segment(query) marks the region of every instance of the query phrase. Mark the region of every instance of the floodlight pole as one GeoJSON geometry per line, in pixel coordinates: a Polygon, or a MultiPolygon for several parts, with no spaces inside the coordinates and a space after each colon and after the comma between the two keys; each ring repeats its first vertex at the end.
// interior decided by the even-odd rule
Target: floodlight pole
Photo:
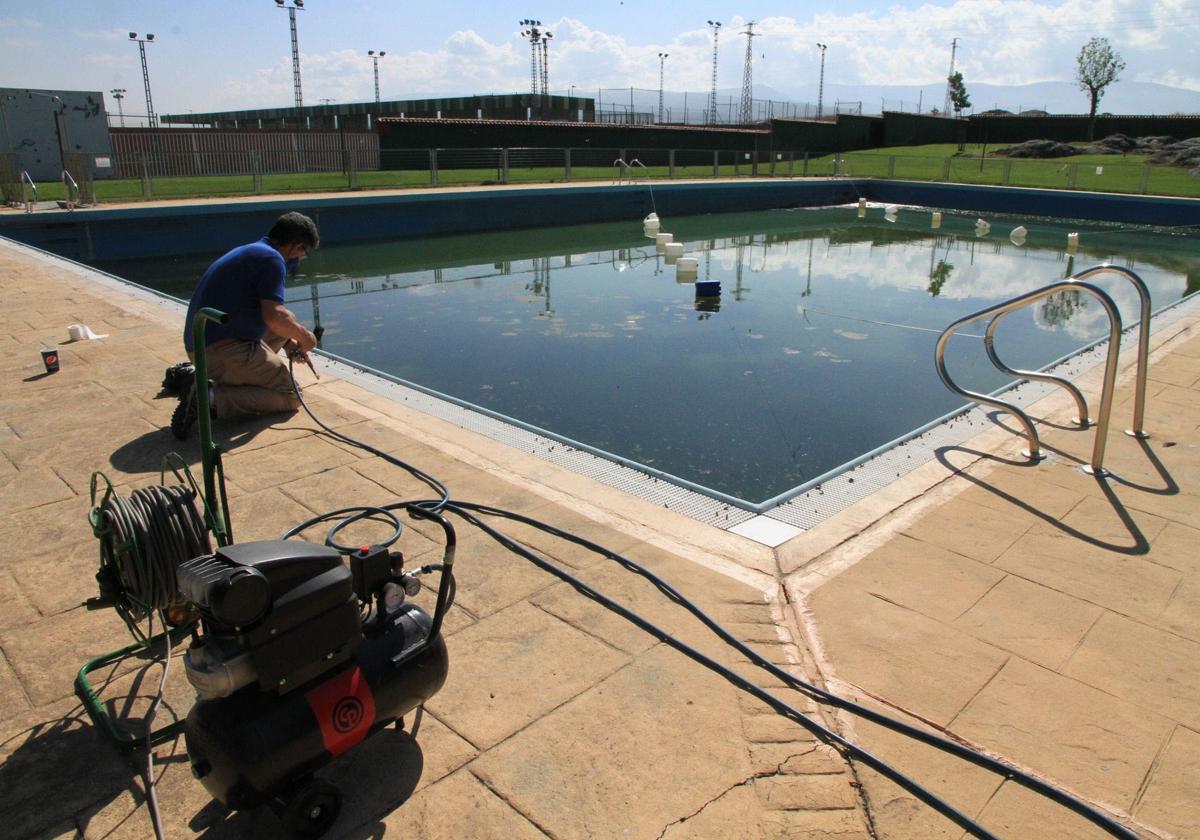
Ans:
{"type": "Polygon", "coordinates": [[[153,42],[155,36],[148,32],[144,38],[138,38],[137,32],[129,32],[129,39],[138,43],[139,51],[143,76],[148,125],[151,129],[157,126],[157,119],[153,106],[145,47],[146,42],[153,42]]]}
{"type": "Polygon", "coordinates": [[[122,101],[126,92],[126,89],[112,89],[110,92],[116,101],[118,106],[120,125],[123,129],[125,126],[123,112],[122,101]]]}
{"type": "Polygon", "coordinates": [[[722,26],[721,22],[710,20],[707,22],[713,35],[713,51],[712,68],[711,91],[709,99],[708,120],[708,124],[716,124],[717,78],[718,52],[718,46],[719,30],[722,26]]]}
{"type": "Polygon", "coordinates": [[[284,0],[274,0],[278,8],[286,8],[289,14],[293,71],[294,91],[295,106],[297,110],[298,129],[300,126],[299,121],[303,106],[300,62],[298,46],[298,37],[296,19],[296,11],[304,9],[303,0],[292,0],[293,5],[285,6],[284,0]]]}
{"type": "Polygon", "coordinates": [[[825,53],[828,45],[820,43],[816,44],[820,51],[820,66],[817,111],[817,119],[820,120],[823,114],[823,86],[825,59],[825,53]]]}
{"type": "Polygon", "coordinates": [[[518,23],[526,29],[521,30],[521,35],[528,38],[530,42],[531,53],[530,70],[531,94],[535,96],[539,94],[539,71],[542,63],[541,48],[542,38],[541,21],[533,19],[523,19],[518,23]]]}
{"type": "Polygon", "coordinates": [[[664,121],[664,63],[669,54],[661,51],[658,55],[660,63],[660,78],[658,104],[658,122],[661,123],[664,121]]]}
{"type": "Polygon", "coordinates": [[[368,55],[372,58],[374,65],[374,85],[375,101],[376,105],[380,105],[380,92],[379,79],[378,60],[386,55],[386,51],[379,51],[377,55],[374,50],[368,50],[368,55]]]}

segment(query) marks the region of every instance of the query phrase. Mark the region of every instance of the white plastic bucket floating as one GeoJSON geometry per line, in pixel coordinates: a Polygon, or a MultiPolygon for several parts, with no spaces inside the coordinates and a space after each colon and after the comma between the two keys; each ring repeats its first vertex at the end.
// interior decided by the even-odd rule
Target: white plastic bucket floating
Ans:
{"type": "Polygon", "coordinates": [[[698,260],[694,257],[678,257],[675,262],[676,272],[676,280],[680,283],[694,283],[698,272],[698,260]]]}
{"type": "Polygon", "coordinates": [[[683,256],[684,251],[684,247],[683,243],[673,242],[674,241],[666,243],[664,250],[665,254],[669,258],[675,257],[676,258],[683,256]]]}
{"type": "Polygon", "coordinates": [[[866,199],[860,198],[858,201],[858,205],[857,212],[858,218],[865,218],[867,209],[867,204],[866,199]]]}
{"type": "Polygon", "coordinates": [[[1010,232],[1010,241],[1017,245],[1023,245],[1027,239],[1028,231],[1024,226],[1018,226],[1010,232]]]}
{"type": "Polygon", "coordinates": [[[943,215],[941,211],[933,211],[931,218],[931,227],[936,229],[941,227],[942,223],[943,215]]]}
{"type": "Polygon", "coordinates": [[[656,234],[655,240],[657,250],[665,250],[666,245],[673,242],[673,234],[666,232],[661,232],[656,234]]]}
{"type": "Polygon", "coordinates": [[[661,223],[659,218],[656,213],[650,213],[643,221],[644,227],[656,229],[660,227],[661,223]]]}
{"type": "Polygon", "coordinates": [[[884,217],[886,221],[894,223],[896,219],[899,208],[897,205],[891,204],[885,206],[884,211],[884,217]]]}
{"type": "Polygon", "coordinates": [[[1072,254],[1077,251],[1079,246],[1080,236],[1078,232],[1072,232],[1067,234],[1067,252],[1072,254]]]}
{"type": "Polygon", "coordinates": [[[975,229],[976,235],[981,236],[986,235],[990,230],[990,223],[980,217],[976,223],[975,229]]]}

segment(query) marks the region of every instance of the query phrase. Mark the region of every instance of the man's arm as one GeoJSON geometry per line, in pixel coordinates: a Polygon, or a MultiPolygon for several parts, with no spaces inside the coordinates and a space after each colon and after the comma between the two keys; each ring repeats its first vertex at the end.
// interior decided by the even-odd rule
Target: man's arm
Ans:
{"type": "Polygon", "coordinates": [[[279,302],[274,300],[262,300],[261,305],[261,312],[263,320],[270,332],[282,337],[294,340],[302,353],[307,353],[314,348],[317,342],[315,335],[300,323],[290,311],[279,302]]]}

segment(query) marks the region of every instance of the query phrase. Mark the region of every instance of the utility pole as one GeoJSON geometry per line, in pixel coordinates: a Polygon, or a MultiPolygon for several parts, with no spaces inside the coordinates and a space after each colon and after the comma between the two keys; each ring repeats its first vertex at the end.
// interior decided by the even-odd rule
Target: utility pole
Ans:
{"type": "Polygon", "coordinates": [[[752,55],[753,51],[752,38],[758,36],[752,31],[756,21],[751,21],[746,24],[748,29],[741,33],[747,36],[747,45],[745,57],[739,119],[739,122],[744,125],[750,124],[753,120],[753,86],[752,55]]]}
{"type": "Polygon", "coordinates": [[[707,22],[713,35],[713,50],[711,92],[709,97],[708,118],[708,124],[716,124],[717,87],[718,46],[719,30],[722,25],[719,21],[708,20],[707,22]]]}
{"type": "Polygon", "coordinates": [[[146,34],[144,39],[138,37],[137,32],[129,32],[129,39],[138,43],[144,84],[148,126],[152,128],[157,126],[157,119],[154,111],[145,49],[145,43],[154,41],[154,34],[146,34]]]}
{"type": "MultiPolygon", "coordinates": [[[[298,129],[300,126],[299,121],[303,106],[300,64],[298,45],[298,38],[296,22],[296,10],[304,10],[304,0],[292,0],[293,6],[286,6],[289,14],[291,41],[295,106],[297,110],[298,129]]],[[[285,8],[285,0],[274,0],[278,8],[285,8]]]]}
{"type": "Polygon", "coordinates": [[[659,52],[658,56],[660,63],[660,79],[658,105],[658,122],[661,123],[664,121],[664,63],[669,54],[664,52],[659,52]]]}
{"type": "Polygon", "coordinates": [[[116,101],[117,103],[119,115],[120,125],[123,129],[125,126],[123,112],[122,101],[126,92],[126,89],[113,89],[109,91],[116,101]]]}
{"type": "Polygon", "coordinates": [[[816,44],[820,51],[820,64],[818,94],[817,113],[817,119],[820,120],[823,115],[823,84],[824,76],[825,56],[827,45],[822,43],[816,44]]]}
{"type": "Polygon", "coordinates": [[[942,114],[944,116],[950,112],[951,106],[951,95],[949,78],[954,75],[955,69],[955,61],[957,41],[957,37],[952,40],[952,48],[950,65],[950,69],[947,78],[944,106],[942,114]]]}
{"type": "Polygon", "coordinates": [[[373,50],[368,50],[368,55],[372,58],[374,66],[374,84],[375,102],[378,106],[380,102],[380,95],[379,76],[378,63],[379,59],[385,56],[386,52],[381,50],[377,53],[373,50]]]}

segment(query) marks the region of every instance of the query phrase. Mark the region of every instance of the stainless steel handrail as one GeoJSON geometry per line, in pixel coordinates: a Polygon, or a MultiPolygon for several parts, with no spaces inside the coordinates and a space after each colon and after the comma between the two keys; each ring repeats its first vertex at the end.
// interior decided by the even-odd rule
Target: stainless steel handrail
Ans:
{"type": "MultiPolygon", "coordinates": [[[[963,326],[989,316],[993,318],[985,338],[985,345],[989,344],[996,321],[1002,316],[1043,298],[1062,291],[1074,290],[1087,292],[1097,299],[1106,310],[1110,324],[1109,344],[1095,438],[1091,460],[1085,470],[1096,475],[1104,475],[1103,462],[1114,391],[1122,328],[1120,313],[1110,296],[1100,288],[1088,283],[1072,279],[1057,282],[961,318],[949,325],[940,335],[935,348],[935,363],[939,377],[950,390],[976,402],[1000,408],[1015,417],[1023,426],[1028,444],[1027,457],[1034,461],[1044,457],[1040,450],[1040,440],[1032,421],[1026,413],[1016,405],[985,394],[969,391],[955,384],[945,367],[945,348],[950,338],[963,326]]],[[[1081,408],[1081,419],[1087,420],[1086,403],[1081,408]]],[[[1078,395],[1077,404],[1082,402],[1082,395],[1078,395]]],[[[993,351],[988,356],[997,361],[993,351]]],[[[1062,380],[1048,378],[1061,384],[1062,380]]],[[[1078,394],[1073,385],[1069,388],[1078,394]]]]}
{"type": "Polygon", "coordinates": [[[68,170],[64,169],[61,174],[61,178],[64,185],[64,190],[66,194],[66,202],[68,210],[73,211],[78,202],[80,191],[77,183],[68,170]]]}
{"type": "Polygon", "coordinates": [[[1133,426],[1124,433],[1139,439],[1145,439],[1151,436],[1144,429],[1144,416],[1150,333],[1151,299],[1148,287],[1138,274],[1129,269],[1106,264],[1087,269],[1072,275],[1072,280],[1083,281],[1098,274],[1111,273],[1125,277],[1133,284],[1139,295],[1140,307],[1139,334],[1133,426]]]}
{"type": "Polygon", "coordinates": [[[22,197],[27,213],[32,213],[34,204],[38,200],[36,184],[34,183],[27,170],[22,170],[21,175],[22,197]],[[25,189],[26,183],[31,188],[33,195],[33,200],[29,199],[28,194],[25,189]]]}

